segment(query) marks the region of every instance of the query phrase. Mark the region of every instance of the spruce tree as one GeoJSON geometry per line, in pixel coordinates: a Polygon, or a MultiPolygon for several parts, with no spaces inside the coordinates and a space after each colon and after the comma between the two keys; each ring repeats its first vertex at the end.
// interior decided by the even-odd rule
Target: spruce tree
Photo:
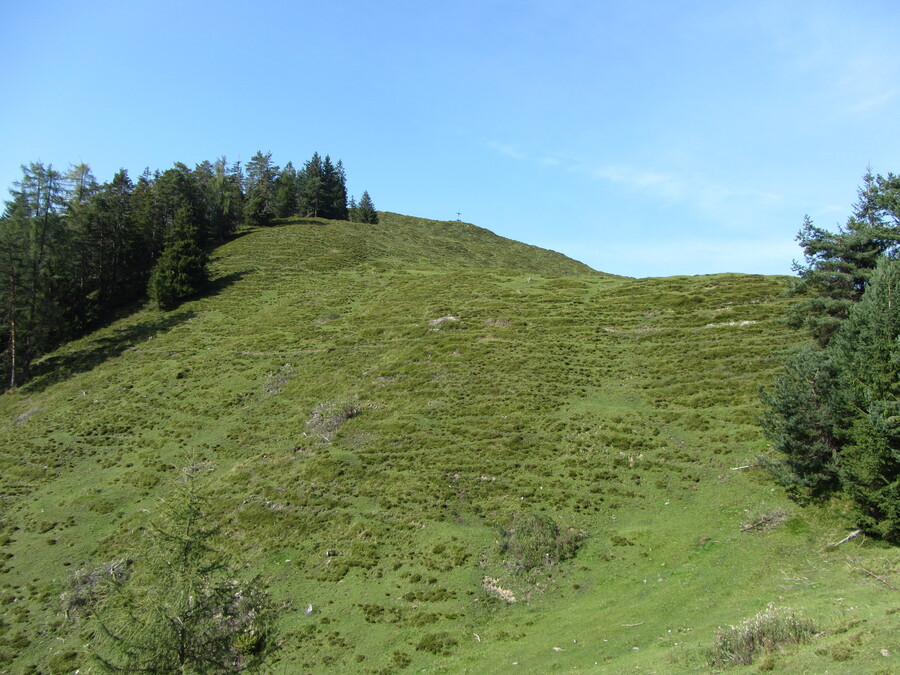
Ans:
{"type": "Polygon", "coordinates": [[[348,220],[346,184],[346,178],[342,163],[338,161],[337,165],[333,165],[330,158],[327,154],[322,164],[321,174],[323,197],[323,203],[319,213],[320,217],[337,220],[348,220]]]}
{"type": "Polygon", "coordinates": [[[860,523],[866,530],[891,540],[900,541],[900,308],[900,261],[882,257],[861,300],[850,310],[848,318],[828,346],[840,374],[840,386],[852,419],[840,457],[839,468],[844,490],[857,506],[860,523]]]}
{"type": "Polygon", "coordinates": [[[275,216],[279,218],[287,218],[296,214],[298,207],[298,175],[292,163],[288,162],[279,174],[275,180],[274,207],[275,216]]]}
{"type": "Polygon", "coordinates": [[[357,207],[358,218],[359,222],[375,224],[379,223],[377,212],[373,202],[367,191],[364,191],[357,207]]]}
{"type": "Polygon", "coordinates": [[[276,177],[278,173],[278,167],[271,162],[271,152],[264,154],[259,150],[247,164],[246,169],[244,213],[245,223],[251,226],[269,226],[276,215],[276,177]]]}
{"type": "Polygon", "coordinates": [[[761,422],[779,457],[769,465],[777,480],[798,497],[819,497],[840,489],[857,507],[858,523],[865,531],[900,543],[900,310],[900,178],[875,176],[869,172],[848,225],[835,234],[817,228],[807,219],[799,237],[805,248],[807,265],[798,267],[800,276],[793,289],[804,294],[792,317],[795,326],[807,326],[817,341],[790,359],[773,388],[761,395],[766,409],[761,422]]]}
{"type": "Polygon", "coordinates": [[[23,179],[15,183],[1,226],[6,232],[2,237],[7,243],[8,253],[5,257],[10,267],[3,274],[16,292],[13,312],[7,316],[15,316],[14,344],[9,347],[15,354],[15,364],[10,377],[12,384],[29,379],[31,362],[69,333],[60,302],[60,291],[65,287],[61,282],[65,277],[65,267],[80,258],[75,248],[77,242],[66,225],[64,215],[68,197],[62,175],[53,169],[38,162],[22,167],[23,179]]]}
{"type": "Polygon", "coordinates": [[[192,220],[190,208],[183,206],[176,211],[175,218],[164,249],[151,274],[148,291],[150,298],[156,301],[161,309],[170,309],[178,305],[181,300],[195,293],[204,286],[208,278],[206,254],[198,242],[198,228],[192,220]]]}
{"type": "Polygon", "coordinates": [[[793,327],[806,327],[820,343],[824,346],[846,318],[853,304],[860,300],[879,258],[885,255],[892,255],[900,251],[900,178],[889,173],[886,177],[866,172],[863,186],[858,192],[859,198],[845,226],[834,232],[816,227],[810,218],[806,217],[797,238],[804,250],[805,264],[795,263],[794,267],[799,276],[790,290],[801,298],[792,311],[790,321],[793,327]]]}
{"type": "Polygon", "coordinates": [[[299,175],[299,196],[298,203],[299,215],[306,217],[320,217],[320,211],[324,208],[325,200],[325,192],[323,182],[323,169],[321,157],[316,152],[309,161],[305,163],[302,171],[299,175]]]}

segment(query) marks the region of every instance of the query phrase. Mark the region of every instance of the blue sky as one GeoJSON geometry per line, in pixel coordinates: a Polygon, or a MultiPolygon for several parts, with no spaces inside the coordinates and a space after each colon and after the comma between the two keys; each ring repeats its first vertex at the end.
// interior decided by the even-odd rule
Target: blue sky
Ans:
{"type": "Polygon", "coordinates": [[[345,162],[352,194],[368,190],[378,208],[435,219],[463,219],[514,239],[559,251],[604,271],[639,277],[722,272],[787,273],[801,253],[794,240],[805,213],[826,228],[845,222],[867,165],[877,173],[900,172],[900,41],[900,4],[893,2],[646,2],[487,0],[438,3],[405,1],[252,2],[161,0],[144,3],[100,0],[78,3],[7,3],[0,53],[3,100],[0,110],[0,186],[9,187],[25,162],[42,161],[59,169],[84,161],[102,182],[124,167],[135,177],[146,167],[166,169],[179,160],[191,166],[206,159],[248,160],[257,150],[272,151],[274,162],[302,164],[315,150],[345,162]]]}

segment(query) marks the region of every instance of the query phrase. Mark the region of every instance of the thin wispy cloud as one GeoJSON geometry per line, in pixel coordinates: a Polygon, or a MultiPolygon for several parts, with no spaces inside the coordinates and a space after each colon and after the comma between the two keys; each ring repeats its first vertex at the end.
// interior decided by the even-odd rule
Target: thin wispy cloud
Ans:
{"type": "Polygon", "coordinates": [[[526,160],[530,158],[520,149],[518,145],[514,145],[506,144],[494,141],[490,141],[488,144],[490,148],[510,158],[517,160],[526,160]]]}
{"type": "Polygon", "coordinates": [[[761,204],[771,204],[779,201],[781,197],[774,193],[744,187],[738,188],[688,173],[680,174],[670,173],[624,165],[608,165],[589,170],[594,178],[611,182],[639,192],[672,202],[688,202],[700,207],[708,209],[726,203],[732,203],[737,200],[755,202],[761,204]]]}
{"type": "Polygon", "coordinates": [[[511,159],[551,167],[582,175],[592,180],[614,185],[624,190],[636,192],[648,198],[659,201],[663,206],[684,205],[699,210],[713,217],[722,216],[734,209],[736,203],[752,203],[761,206],[769,206],[782,201],[781,195],[772,192],[745,187],[737,187],[724,183],[711,180],[692,171],[676,172],[625,164],[599,164],[572,158],[561,154],[543,153],[528,154],[519,144],[511,144],[492,141],[487,144],[493,150],[511,159]]]}

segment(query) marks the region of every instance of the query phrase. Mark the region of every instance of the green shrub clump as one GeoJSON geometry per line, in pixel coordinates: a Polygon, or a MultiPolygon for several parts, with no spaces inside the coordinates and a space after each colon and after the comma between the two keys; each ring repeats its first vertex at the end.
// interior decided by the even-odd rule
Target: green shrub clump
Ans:
{"type": "Polygon", "coordinates": [[[708,662],[711,667],[720,668],[731,665],[749,665],[758,655],[775,651],[784,645],[808,642],[817,632],[815,625],[801,614],[790,608],[777,608],[770,602],[765,611],[736,625],[718,629],[713,647],[708,656],[708,662]]]}
{"type": "Polygon", "coordinates": [[[542,566],[548,567],[575,556],[582,537],[580,533],[571,529],[562,532],[558,526],[547,514],[515,513],[507,521],[502,530],[503,552],[507,557],[506,564],[516,572],[526,572],[542,566]]]}

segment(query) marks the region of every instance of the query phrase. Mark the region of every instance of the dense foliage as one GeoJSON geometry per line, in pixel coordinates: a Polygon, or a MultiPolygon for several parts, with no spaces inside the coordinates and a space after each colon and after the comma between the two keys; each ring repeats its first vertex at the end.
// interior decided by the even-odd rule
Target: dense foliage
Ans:
{"type": "Polygon", "coordinates": [[[767,408],[762,421],[765,431],[782,458],[771,467],[778,480],[800,498],[819,498],[839,491],[847,495],[855,506],[861,528],[892,541],[900,541],[900,315],[900,261],[897,248],[900,241],[900,181],[893,175],[873,177],[867,174],[861,198],[846,228],[835,234],[815,229],[807,219],[800,236],[806,250],[807,263],[797,286],[808,294],[794,310],[795,324],[808,326],[817,341],[793,356],[771,390],[762,395],[767,408]]]}
{"type": "Polygon", "coordinates": [[[806,327],[822,345],[826,344],[848,314],[852,305],[860,300],[879,259],[883,257],[896,257],[900,251],[900,177],[889,173],[886,177],[868,172],[864,177],[864,183],[847,224],[835,233],[815,226],[810,218],[806,217],[797,238],[804,250],[805,263],[794,263],[798,277],[790,290],[801,298],[792,312],[791,321],[793,327],[806,327]]]}
{"type": "Polygon", "coordinates": [[[350,220],[356,222],[376,224],[379,222],[377,212],[373,202],[367,191],[364,191],[358,205],[353,198],[350,204],[350,220]]]}
{"type": "MultiPolygon", "coordinates": [[[[314,154],[299,174],[289,161],[283,171],[271,161],[271,153],[256,152],[243,170],[240,163],[229,164],[223,156],[214,162],[204,161],[192,170],[180,162],[164,172],[145,170],[135,184],[123,169],[107,183],[99,184],[86,164],[74,165],[65,175],[38,162],[22,167],[23,178],[15,183],[0,222],[0,340],[4,346],[0,366],[3,387],[13,387],[29,379],[32,362],[53,347],[110,318],[122,306],[148,296],[165,309],[171,309],[206,285],[207,250],[231,237],[240,225],[267,226],[276,218],[307,216],[346,220],[349,216],[345,172],[342,163],[314,154]]],[[[366,192],[365,222],[378,222],[373,206],[366,192]]]]}

